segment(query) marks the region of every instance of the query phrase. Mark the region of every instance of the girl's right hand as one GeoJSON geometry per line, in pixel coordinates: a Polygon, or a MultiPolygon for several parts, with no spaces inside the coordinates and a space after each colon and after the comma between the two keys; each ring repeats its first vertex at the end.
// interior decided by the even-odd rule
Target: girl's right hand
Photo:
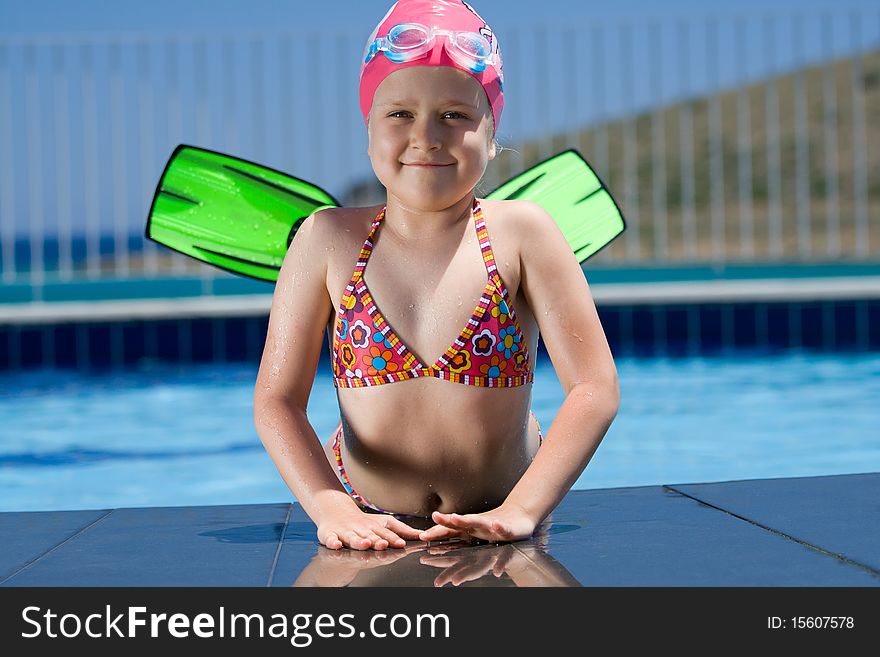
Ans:
{"type": "Polygon", "coordinates": [[[317,536],[320,543],[330,549],[336,550],[346,547],[357,550],[384,550],[388,548],[404,548],[406,544],[405,539],[418,540],[420,531],[408,525],[391,515],[365,513],[355,506],[353,509],[335,513],[331,516],[325,517],[318,526],[317,536]]]}

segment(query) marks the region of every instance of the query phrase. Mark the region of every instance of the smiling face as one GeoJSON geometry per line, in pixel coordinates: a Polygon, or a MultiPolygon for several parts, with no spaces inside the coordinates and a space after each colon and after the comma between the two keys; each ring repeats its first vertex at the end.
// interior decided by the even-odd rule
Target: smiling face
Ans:
{"type": "Polygon", "coordinates": [[[468,73],[449,67],[429,67],[417,66],[396,71],[382,81],[375,93],[368,126],[369,142],[368,153],[375,173],[387,190],[407,206],[428,211],[435,211],[450,207],[470,193],[483,175],[489,160],[495,157],[491,111],[487,97],[479,83],[468,73]]]}

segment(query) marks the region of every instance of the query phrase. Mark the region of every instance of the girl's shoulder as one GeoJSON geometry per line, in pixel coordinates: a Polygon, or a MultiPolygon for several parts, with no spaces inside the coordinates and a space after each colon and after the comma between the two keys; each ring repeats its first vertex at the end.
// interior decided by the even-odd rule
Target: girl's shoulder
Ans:
{"type": "Polygon", "coordinates": [[[513,200],[503,199],[505,200],[485,199],[479,199],[480,204],[483,209],[486,216],[491,216],[496,221],[500,220],[510,222],[520,222],[527,221],[529,216],[534,214],[536,211],[543,212],[543,208],[537,204],[531,201],[519,199],[513,200]]]}
{"type": "Polygon", "coordinates": [[[327,264],[330,272],[348,268],[350,263],[355,262],[373,223],[383,205],[366,207],[334,207],[322,209],[311,217],[315,238],[311,244],[312,248],[321,248],[327,255],[327,264]]]}
{"type": "Polygon", "coordinates": [[[383,206],[365,207],[329,207],[316,212],[312,217],[314,229],[320,236],[320,241],[337,245],[345,242],[348,237],[354,239],[360,236],[361,242],[365,237],[361,235],[366,227],[367,234],[372,223],[383,206]]]}
{"type": "Polygon", "coordinates": [[[544,258],[568,257],[571,252],[569,244],[553,218],[543,207],[532,201],[524,200],[481,200],[486,225],[493,248],[505,248],[510,255],[516,254],[524,267],[528,260],[537,256],[544,258]]]}
{"type": "Polygon", "coordinates": [[[519,240],[527,239],[532,231],[540,227],[543,220],[549,216],[543,208],[534,202],[526,200],[498,200],[480,199],[480,204],[483,210],[485,223],[491,237],[496,233],[519,240]]]}
{"type": "Polygon", "coordinates": [[[376,217],[383,206],[378,204],[377,206],[359,207],[344,207],[340,206],[324,208],[314,213],[316,223],[320,221],[332,227],[339,228],[343,228],[347,227],[354,222],[362,221],[369,216],[371,221],[376,217]]]}

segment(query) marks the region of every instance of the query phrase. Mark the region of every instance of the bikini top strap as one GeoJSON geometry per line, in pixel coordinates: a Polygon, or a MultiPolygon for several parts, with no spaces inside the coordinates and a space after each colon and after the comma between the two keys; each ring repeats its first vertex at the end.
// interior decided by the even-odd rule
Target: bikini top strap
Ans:
{"type": "Polygon", "coordinates": [[[368,261],[374,245],[376,235],[379,227],[385,215],[386,207],[383,207],[373,222],[371,228],[370,232],[363,245],[358,258],[353,276],[353,278],[357,279],[362,277],[364,269],[368,261]]]}
{"type": "Polygon", "coordinates": [[[488,232],[481,207],[478,200],[475,197],[473,211],[476,231],[484,262],[489,278],[494,280],[497,275],[497,268],[488,232]]]}

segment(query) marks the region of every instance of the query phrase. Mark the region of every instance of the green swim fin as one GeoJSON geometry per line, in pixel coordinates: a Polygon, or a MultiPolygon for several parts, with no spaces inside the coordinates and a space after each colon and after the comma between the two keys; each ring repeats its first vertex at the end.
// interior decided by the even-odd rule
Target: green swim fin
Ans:
{"type": "Polygon", "coordinates": [[[525,199],[537,203],[552,216],[566,238],[580,263],[584,262],[601,249],[609,244],[625,230],[625,221],[619,208],[608,190],[580,153],[571,148],[532,167],[503,184],[485,198],[498,200],[525,199]]]}
{"type": "MultiPolygon", "coordinates": [[[[212,151],[181,144],[173,152],[158,183],[147,222],[146,237],[197,259],[238,274],[274,282],[289,244],[302,221],[321,208],[341,205],[331,195],[313,184],[261,165],[212,151]]],[[[526,199],[538,203],[553,216],[581,263],[619,235],[625,227],[621,213],[605,187],[578,152],[570,149],[542,162],[512,179],[486,197],[493,200],[526,199]]]]}
{"type": "Polygon", "coordinates": [[[341,205],[331,195],[313,184],[261,165],[212,151],[181,144],[174,150],[157,185],[146,226],[146,237],[192,257],[238,274],[269,281],[275,281],[292,236],[304,220],[320,208],[341,205]]]}

